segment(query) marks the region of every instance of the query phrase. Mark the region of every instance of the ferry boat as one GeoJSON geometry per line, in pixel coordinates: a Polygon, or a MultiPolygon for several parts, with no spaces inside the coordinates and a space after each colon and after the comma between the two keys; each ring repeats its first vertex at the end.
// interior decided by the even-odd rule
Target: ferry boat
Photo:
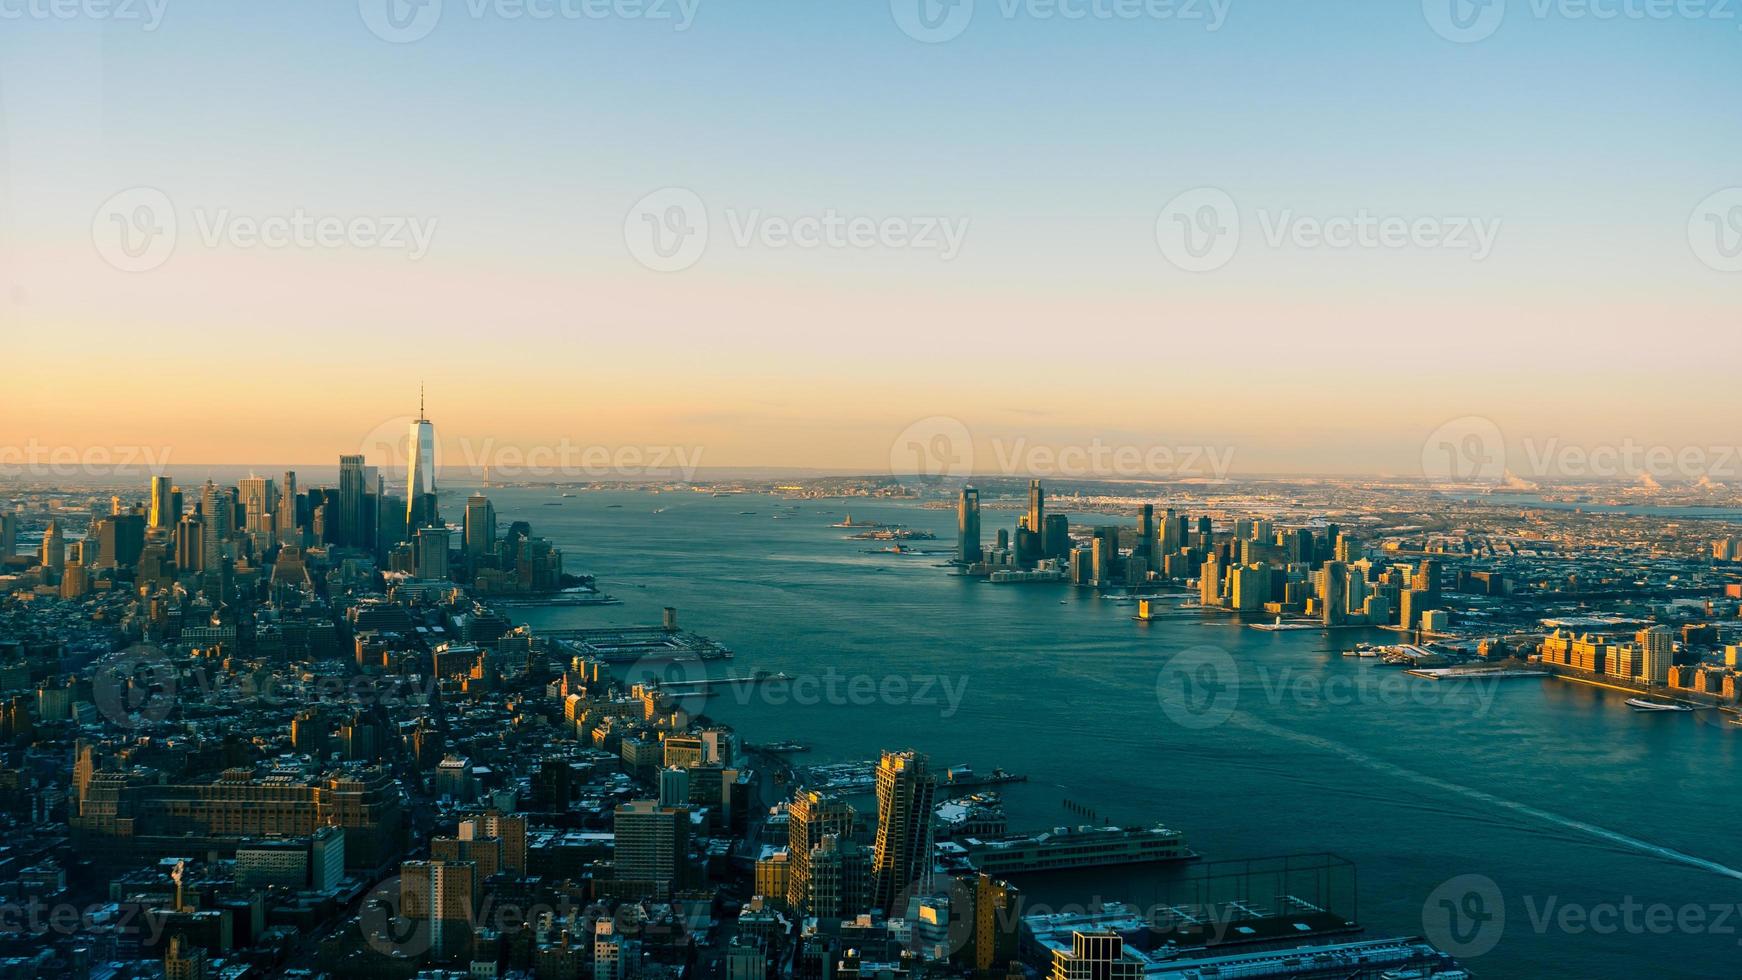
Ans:
{"type": "Polygon", "coordinates": [[[1187,847],[1181,833],[1162,826],[1127,829],[1118,827],[1085,825],[1073,828],[1058,828],[1038,834],[962,838],[956,846],[968,865],[981,872],[997,876],[1030,872],[1194,860],[1198,856],[1187,847]]]}
{"type": "Polygon", "coordinates": [[[1625,703],[1636,711],[1663,712],[1690,712],[1694,710],[1691,706],[1670,703],[1656,702],[1640,698],[1628,698],[1625,703]]]}

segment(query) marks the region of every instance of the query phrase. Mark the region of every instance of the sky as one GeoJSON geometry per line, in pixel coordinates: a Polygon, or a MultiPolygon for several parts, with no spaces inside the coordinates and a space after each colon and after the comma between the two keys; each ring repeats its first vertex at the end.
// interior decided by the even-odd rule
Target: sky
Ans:
{"type": "Polygon", "coordinates": [[[182,463],[327,463],[415,416],[420,381],[449,459],[485,463],[505,451],[686,450],[704,465],[889,470],[945,440],[949,467],[1045,468],[1045,454],[1113,448],[1227,453],[1234,473],[1421,473],[1445,434],[1499,441],[1510,472],[1554,446],[1733,447],[1742,256],[1742,5],[1642,0],[1351,0],[1332,4],[1269,0],[367,0],[321,4],[135,0],[0,0],[0,451],[146,447],[182,463]]]}

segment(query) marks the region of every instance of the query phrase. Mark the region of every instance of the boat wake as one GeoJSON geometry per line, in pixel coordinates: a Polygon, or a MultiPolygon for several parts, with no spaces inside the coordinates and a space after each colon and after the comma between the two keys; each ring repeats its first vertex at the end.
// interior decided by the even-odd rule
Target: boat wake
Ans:
{"type": "Polygon", "coordinates": [[[1373,757],[1330,739],[1290,730],[1237,712],[1229,721],[1249,731],[1281,738],[1332,752],[1360,765],[1402,779],[1506,810],[1560,827],[1577,831],[1625,848],[1710,872],[1731,879],[1742,880],[1742,871],[1723,864],[1643,840],[1606,828],[1411,770],[1373,757]]]}

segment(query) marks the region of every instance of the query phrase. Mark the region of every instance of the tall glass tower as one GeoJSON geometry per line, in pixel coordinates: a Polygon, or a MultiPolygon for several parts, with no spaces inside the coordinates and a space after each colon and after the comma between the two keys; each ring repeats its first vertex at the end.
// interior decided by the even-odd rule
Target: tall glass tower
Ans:
{"type": "Polygon", "coordinates": [[[437,519],[435,503],[436,486],[435,477],[435,438],[433,425],[427,418],[422,397],[420,392],[420,416],[410,426],[410,455],[407,482],[407,506],[408,528],[414,530],[434,524],[437,519]]]}

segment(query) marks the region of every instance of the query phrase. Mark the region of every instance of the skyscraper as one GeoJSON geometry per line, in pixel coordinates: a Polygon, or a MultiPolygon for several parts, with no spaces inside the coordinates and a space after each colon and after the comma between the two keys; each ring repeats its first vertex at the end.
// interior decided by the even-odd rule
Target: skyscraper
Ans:
{"type": "Polygon", "coordinates": [[[273,536],[276,505],[276,486],[270,478],[251,476],[239,482],[239,488],[245,515],[244,529],[247,534],[273,536]]]}
{"type": "Polygon", "coordinates": [[[1028,529],[1037,535],[1042,533],[1044,527],[1045,495],[1040,479],[1032,479],[1029,490],[1028,529]]]}
{"type": "Polygon", "coordinates": [[[420,394],[420,414],[418,419],[411,423],[409,448],[410,452],[407,481],[407,510],[408,528],[413,531],[436,523],[435,440],[433,425],[427,418],[420,394]]]}
{"type": "Polygon", "coordinates": [[[343,547],[367,547],[363,539],[363,524],[366,458],[361,455],[343,455],[339,461],[339,506],[337,536],[336,542],[343,547]]]}
{"type": "Polygon", "coordinates": [[[656,895],[663,897],[684,886],[686,875],[690,810],[686,807],[662,806],[658,801],[640,800],[617,806],[614,811],[614,876],[620,880],[649,883],[656,895]]]}
{"type": "Polygon", "coordinates": [[[57,570],[65,564],[65,542],[58,521],[51,519],[46,529],[42,540],[40,561],[43,565],[52,570],[57,570]]]}
{"type": "Polygon", "coordinates": [[[931,865],[933,800],[936,784],[925,757],[912,751],[894,752],[885,751],[878,766],[876,788],[879,816],[873,864],[874,872],[872,906],[894,916],[906,913],[896,903],[905,901],[907,891],[916,885],[927,887],[931,865]]]}
{"type": "Polygon", "coordinates": [[[16,515],[9,513],[0,513],[0,563],[14,555],[16,551],[18,522],[16,515]]]}
{"type": "Polygon", "coordinates": [[[1143,504],[1139,506],[1137,539],[1132,550],[1132,557],[1142,558],[1149,569],[1154,570],[1157,566],[1157,546],[1153,504],[1143,504]]]}
{"type": "Polygon", "coordinates": [[[303,543],[297,512],[299,497],[296,472],[286,471],[283,478],[283,486],[280,491],[276,521],[277,536],[281,544],[300,547],[303,543]]]}
{"type": "Polygon", "coordinates": [[[836,796],[812,790],[799,790],[788,807],[788,860],[790,867],[786,899],[790,907],[797,909],[805,906],[810,886],[810,863],[813,853],[821,844],[824,838],[831,835],[851,839],[856,821],[856,812],[852,806],[836,796]]]}
{"type": "Polygon", "coordinates": [[[233,500],[228,492],[218,487],[209,479],[203,487],[201,504],[203,529],[202,538],[202,570],[213,573],[222,567],[224,542],[230,535],[234,510],[233,500]]]}
{"type": "Polygon", "coordinates": [[[468,498],[465,514],[464,545],[467,556],[474,560],[489,555],[494,548],[497,518],[495,509],[489,498],[481,494],[475,494],[468,498]]]}
{"type": "Polygon", "coordinates": [[[174,505],[175,493],[172,481],[168,476],[157,476],[152,479],[149,515],[149,528],[155,530],[171,530],[179,520],[179,507],[174,505]]]}
{"type": "Polygon", "coordinates": [[[1660,625],[1641,630],[1634,638],[1640,651],[1640,675],[1642,680],[1653,685],[1664,685],[1668,683],[1670,669],[1673,664],[1674,634],[1668,627],[1660,625]]]}
{"type": "Polygon", "coordinates": [[[962,489],[958,505],[958,537],[957,560],[964,564],[973,564],[982,561],[984,556],[981,540],[979,490],[972,486],[966,486],[962,489]]]}

